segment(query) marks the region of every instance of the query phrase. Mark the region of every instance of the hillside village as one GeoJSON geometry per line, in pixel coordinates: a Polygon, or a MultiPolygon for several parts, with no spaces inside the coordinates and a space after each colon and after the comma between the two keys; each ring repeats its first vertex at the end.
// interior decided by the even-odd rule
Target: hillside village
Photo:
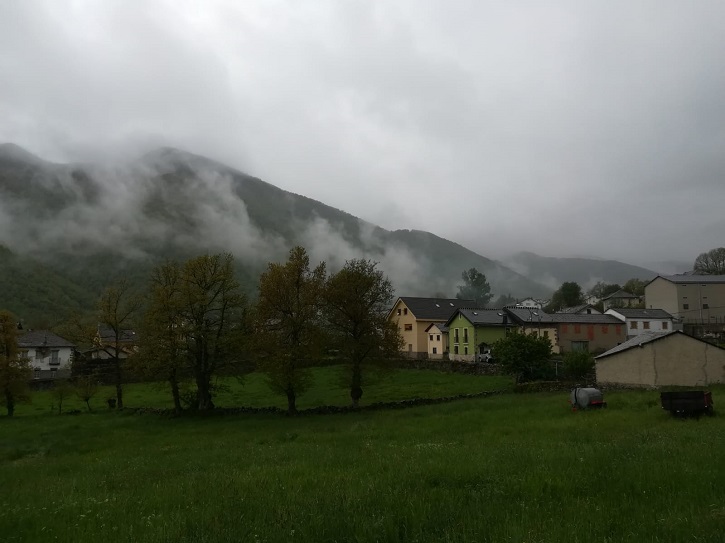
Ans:
{"type": "MultiPolygon", "coordinates": [[[[491,348],[498,341],[514,333],[530,334],[548,339],[553,355],[563,355],[569,352],[588,352],[596,357],[598,370],[604,364],[611,367],[632,348],[669,336],[668,344],[684,341],[684,347],[660,353],[657,363],[679,368],[669,378],[660,373],[659,379],[632,377],[631,365],[653,365],[650,353],[642,360],[630,363],[628,371],[599,371],[597,377],[605,382],[632,385],[655,385],[672,384],[691,385],[725,381],[722,370],[692,377],[687,366],[700,364],[702,342],[722,343],[725,336],[725,275],[661,275],[649,282],[642,297],[620,290],[599,300],[588,297],[587,303],[550,312],[543,311],[546,301],[528,298],[500,308],[479,308],[474,300],[401,296],[397,299],[388,314],[388,319],[396,324],[402,337],[402,354],[404,358],[477,364],[495,362],[491,348]],[[603,312],[593,305],[600,303],[603,312]]],[[[18,343],[22,355],[31,361],[34,380],[51,380],[69,376],[72,361],[80,359],[96,364],[116,358],[123,359],[133,355],[137,344],[136,333],[132,330],[120,330],[118,338],[107,327],[99,326],[91,346],[80,351],[74,343],[49,330],[20,330],[18,343]]]]}

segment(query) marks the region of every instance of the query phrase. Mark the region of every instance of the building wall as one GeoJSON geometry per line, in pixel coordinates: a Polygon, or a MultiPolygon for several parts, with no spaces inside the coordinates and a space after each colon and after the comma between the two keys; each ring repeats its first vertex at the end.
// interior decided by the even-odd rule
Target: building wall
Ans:
{"type": "Polygon", "coordinates": [[[448,335],[441,332],[438,326],[434,326],[427,332],[428,336],[428,357],[432,359],[442,359],[448,350],[448,335]]]}
{"type": "Polygon", "coordinates": [[[702,386],[725,382],[725,350],[716,347],[683,334],[674,334],[665,338],[645,344],[640,348],[632,348],[596,361],[597,382],[603,384],[616,384],[642,386],[702,386]]]}
{"type": "Polygon", "coordinates": [[[552,349],[552,353],[557,354],[560,352],[558,337],[558,331],[556,325],[546,323],[539,326],[537,322],[535,326],[526,325],[519,328],[520,333],[528,334],[533,333],[548,338],[551,344],[552,349]]]}
{"type": "Polygon", "coordinates": [[[663,309],[686,323],[709,324],[717,324],[722,323],[725,327],[725,283],[715,284],[683,283],[677,284],[658,277],[645,287],[645,299],[647,308],[658,308],[663,309]]]}
{"type": "Polygon", "coordinates": [[[58,371],[58,377],[71,365],[73,358],[73,349],[69,347],[49,347],[42,350],[34,348],[21,349],[21,354],[27,358],[34,373],[35,378],[54,377],[58,371]]]}
{"type": "Polygon", "coordinates": [[[592,324],[562,323],[557,326],[560,351],[561,353],[570,352],[575,349],[572,342],[587,342],[589,352],[603,351],[608,350],[626,341],[626,331],[624,323],[620,324],[592,324]]]}
{"type": "Polygon", "coordinates": [[[451,360],[464,361],[475,361],[478,348],[481,343],[485,343],[490,346],[497,341],[505,337],[507,329],[503,326],[475,326],[459,313],[451,323],[449,327],[448,339],[449,343],[449,355],[451,360]],[[456,341],[456,329],[458,329],[458,341],[456,341]],[[456,346],[458,351],[456,354],[456,346]]]}
{"type": "Polygon", "coordinates": [[[649,309],[662,309],[679,319],[680,309],[677,298],[677,290],[676,285],[660,277],[657,277],[645,287],[645,307],[649,309]]]}

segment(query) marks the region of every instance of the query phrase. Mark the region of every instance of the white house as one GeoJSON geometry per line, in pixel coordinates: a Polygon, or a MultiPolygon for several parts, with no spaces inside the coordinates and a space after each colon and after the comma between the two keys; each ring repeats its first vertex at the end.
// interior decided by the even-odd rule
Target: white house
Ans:
{"type": "Polygon", "coordinates": [[[628,338],[632,338],[644,333],[651,332],[668,332],[673,330],[674,326],[674,317],[662,309],[617,308],[611,308],[606,310],[605,314],[612,315],[625,323],[628,338]]]}
{"type": "Polygon", "coordinates": [[[24,332],[19,330],[18,341],[18,347],[20,355],[28,359],[33,370],[33,378],[38,379],[46,379],[70,375],[70,366],[73,360],[74,344],[47,330],[30,330],[24,332]]]}
{"type": "Polygon", "coordinates": [[[543,300],[534,299],[529,297],[519,301],[514,305],[517,307],[522,308],[541,309],[545,304],[543,300]]]}
{"type": "Polygon", "coordinates": [[[440,359],[444,358],[444,354],[448,352],[448,330],[443,323],[433,323],[426,328],[426,332],[428,335],[428,359],[440,359]]]}

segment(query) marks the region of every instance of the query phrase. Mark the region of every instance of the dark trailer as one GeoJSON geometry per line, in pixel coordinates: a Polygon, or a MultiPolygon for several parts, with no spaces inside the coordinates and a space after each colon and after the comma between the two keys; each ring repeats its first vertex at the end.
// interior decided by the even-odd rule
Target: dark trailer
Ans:
{"type": "Polygon", "coordinates": [[[680,391],[660,392],[662,409],[669,411],[672,415],[679,416],[699,416],[703,414],[714,415],[714,408],[711,391],[680,391]]]}

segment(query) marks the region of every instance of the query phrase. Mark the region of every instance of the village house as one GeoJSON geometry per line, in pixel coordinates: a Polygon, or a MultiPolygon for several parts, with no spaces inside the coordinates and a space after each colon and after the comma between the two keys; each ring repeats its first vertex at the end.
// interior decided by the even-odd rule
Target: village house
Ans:
{"type": "Polygon", "coordinates": [[[627,340],[625,325],[622,321],[612,315],[602,314],[565,314],[555,313],[550,315],[557,326],[558,342],[561,353],[575,351],[602,352],[610,349],[627,340]]]}
{"type": "Polygon", "coordinates": [[[638,386],[707,386],[712,384],[725,382],[725,350],[707,342],[688,335],[680,331],[659,332],[647,331],[596,357],[595,361],[597,382],[604,385],[611,384],[638,386]]]}
{"type": "Polygon", "coordinates": [[[20,356],[29,360],[33,373],[33,379],[51,379],[69,376],[75,348],[74,344],[48,330],[32,330],[24,331],[20,330],[18,336],[18,347],[20,356]]]}
{"type": "Polygon", "coordinates": [[[553,353],[559,353],[560,349],[558,341],[558,329],[557,324],[552,316],[540,310],[534,310],[527,308],[506,307],[504,311],[506,312],[511,324],[517,332],[525,334],[532,334],[549,339],[553,353]]]}
{"type": "Polygon", "coordinates": [[[672,315],[676,319],[688,324],[697,324],[722,331],[725,327],[725,275],[659,275],[645,286],[645,307],[649,309],[654,308],[659,308],[672,315]]]}
{"type": "Polygon", "coordinates": [[[649,332],[666,332],[674,329],[674,321],[672,315],[661,309],[621,308],[610,308],[604,313],[614,316],[625,323],[628,338],[629,338],[649,332]]]}
{"type": "Polygon", "coordinates": [[[426,332],[428,335],[428,359],[443,359],[448,351],[448,328],[443,324],[435,323],[428,326],[426,332]]]}
{"type": "Polygon", "coordinates": [[[610,308],[623,307],[638,307],[641,303],[640,297],[621,289],[601,299],[604,311],[610,308]]]}
{"type": "Polygon", "coordinates": [[[585,303],[580,305],[562,308],[555,313],[583,314],[601,314],[602,312],[598,310],[589,303],[585,303]]]}
{"type": "Polygon", "coordinates": [[[412,357],[427,358],[429,346],[428,341],[429,336],[428,329],[431,324],[444,324],[457,309],[464,307],[475,307],[475,301],[469,300],[411,297],[399,297],[388,314],[388,319],[396,323],[399,328],[403,341],[402,352],[412,357]]]}
{"type": "Polygon", "coordinates": [[[508,316],[503,310],[495,309],[458,309],[446,323],[449,333],[450,359],[458,361],[475,361],[488,354],[493,343],[505,337],[511,325],[508,316]]]}

